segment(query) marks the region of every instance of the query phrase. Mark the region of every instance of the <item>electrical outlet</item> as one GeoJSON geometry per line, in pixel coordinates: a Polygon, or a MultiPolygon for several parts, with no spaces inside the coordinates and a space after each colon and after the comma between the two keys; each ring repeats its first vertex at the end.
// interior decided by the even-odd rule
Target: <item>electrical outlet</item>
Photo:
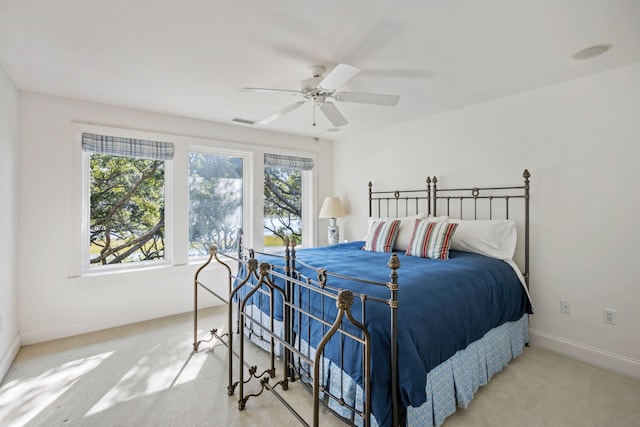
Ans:
{"type": "Polygon", "coordinates": [[[561,298],[560,303],[560,309],[561,313],[567,314],[571,314],[570,300],[562,300],[561,298]]]}
{"type": "Polygon", "coordinates": [[[604,323],[610,324],[612,325],[616,325],[617,321],[617,319],[616,310],[607,308],[604,308],[604,323]]]}

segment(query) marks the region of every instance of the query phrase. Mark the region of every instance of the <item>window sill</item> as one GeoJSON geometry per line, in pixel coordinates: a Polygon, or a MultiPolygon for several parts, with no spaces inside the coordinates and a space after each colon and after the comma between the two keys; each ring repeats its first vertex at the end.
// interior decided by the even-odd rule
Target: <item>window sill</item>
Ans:
{"type": "Polygon", "coordinates": [[[70,276],[67,278],[74,278],[95,277],[133,273],[157,270],[175,267],[173,264],[164,261],[151,264],[130,266],[114,266],[96,267],[87,269],[77,276],[70,276]]]}

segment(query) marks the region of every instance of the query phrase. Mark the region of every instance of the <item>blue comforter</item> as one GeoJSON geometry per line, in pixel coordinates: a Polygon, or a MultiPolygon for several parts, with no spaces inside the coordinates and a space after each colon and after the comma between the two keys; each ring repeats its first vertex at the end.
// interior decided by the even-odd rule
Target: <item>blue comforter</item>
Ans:
{"type": "MultiPolygon", "coordinates": [[[[426,378],[429,371],[494,328],[506,322],[518,320],[525,313],[531,313],[530,304],[517,275],[510,266],[503,261],[471,253],[451,251],[449,260],[434,260],[397,254],[401,263],[398,281],[398,379],[401,405],[418,407],[426,401],[426,378]]],[[[387,266],[390,254],[362,251],[363,242],[352,242],[330,246],[296,251],[296,258],[310,265],[323,268],[336,273],[388,283],[390,270],[387,266]]],[[[390,308],[385,304],[368,302],[366,323],[373,344],[372,361],[372,412],[382,427],[391,424],[390,356],[389,352],[390,332],[390,308]]],[[[361,353],[350,340],[346,340],[346,352],[351,355],[341,363],[338,348],[328,346],[324,355],[337,364],[358,383],[362,384],[360,368],[361,353]]],[[[355,292],[388,299],[391,294],[387,288],[329,278],[328,284],[336,288],[350,289],[355,292]]],[[[303,291],[297,304],[312,308],[317,314],[322,306],[326,320],[333,320],[336,310],[334,301],[325,298],[324,305],[318,296],[308,298],[303,291]]],[[[310,326],[304,318],[298,320],[303,339],[315,348],[326,329],[312,321],[310,326]]],[[[276,319],[282,320],[282,304],[276,304],[274,311],[276,319]]],[[[352,309],[355,318],[360,319],[360,305],[357,299],[352,309]]],[[[315,272],[306,270],[298,264],[298,270],[311,277],[316,277],[315,272]]],[[[271,259],[265,261],[278,264],[271,259]]]]}

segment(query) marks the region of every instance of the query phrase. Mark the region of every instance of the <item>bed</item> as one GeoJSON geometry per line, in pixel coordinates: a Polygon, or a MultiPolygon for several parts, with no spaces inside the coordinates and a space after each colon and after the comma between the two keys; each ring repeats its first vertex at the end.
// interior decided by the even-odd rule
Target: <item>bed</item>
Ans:
{"type": "Polygon", "coordinates": [[[523,186],[443,188],[436,178],[428,178],[424,189],[401,191],[375,191],[369,182],[369,231],[365,240],[324,247],[298,250],[290,240],[281,254],[262,253],[240,247],[237,254],[220,254],[214,246],[208,259],[194,277],[194,352],[203,340],[197,340],[198,289],[206,289],[227,303],[229,328],[236,325],[236,333],[219,334],[212,329],[212,336],[226,343],[229,350],[229,396],[238,393],[238,407],[244,410],[249,399],[267,390],[274,392],[304,425],[317,425],[320,405],[339,415],[346,424],[370,426],[439,425],[460,405],[466,407],[479,387],[522,351],[528,339],[528,315],[533,312],[528,294],[529,174],[525,169],[523,186]],[[306,386],[312,394],[313,418],[309,423],[285,402],[284,392],[294,380],[306,386]],[[199,280],[199,275],[214,259],[228,271],[227,295],[218,295],[199,280]],[[261,374],[255,365],[245,370],[245,342],[253,342],[270,353],[270,364],[261,374]],[[515,231],[518,223],[509,219],[515,210],[521,216],[521,248],[524,258],[522,273],[512,259],[516,248],[515,231]],[[255,381],[260,392],[247,393],[245,389],[255,381]],[[519,209],[514,209],[515,202],[523,202],[519,209]],[[276,366],[283,367],[278,376],[276,366]]]}

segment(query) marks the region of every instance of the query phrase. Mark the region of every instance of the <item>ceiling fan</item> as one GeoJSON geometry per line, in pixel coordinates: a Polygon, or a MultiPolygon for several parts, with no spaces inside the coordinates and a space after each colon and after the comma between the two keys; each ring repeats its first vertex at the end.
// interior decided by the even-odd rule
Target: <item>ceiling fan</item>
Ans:
{"type": "Polygon", "coordinates": [[[342,102],[346,102],[394,106],[398,103],[400,97],[395,95],[355,92],[336,92],[337,88],[359,73],[361,69],[341,63],[325,75],[326,68],[322,66],[313,66],[309,68],[310,77],[301,81],[300,90],[295,90],[247,87],[240,89],[244,91],[259,92],[284,92],[305,98],[287,106],[259,121],[250,122],[254,124],[263,125],[273,122],[288,113],[310,102],[313,102],[313,126],[316,126],[315,111],[316,105],[320,110],[336,128],[346,125],[347,121],[331,100],[342,102]]]}

